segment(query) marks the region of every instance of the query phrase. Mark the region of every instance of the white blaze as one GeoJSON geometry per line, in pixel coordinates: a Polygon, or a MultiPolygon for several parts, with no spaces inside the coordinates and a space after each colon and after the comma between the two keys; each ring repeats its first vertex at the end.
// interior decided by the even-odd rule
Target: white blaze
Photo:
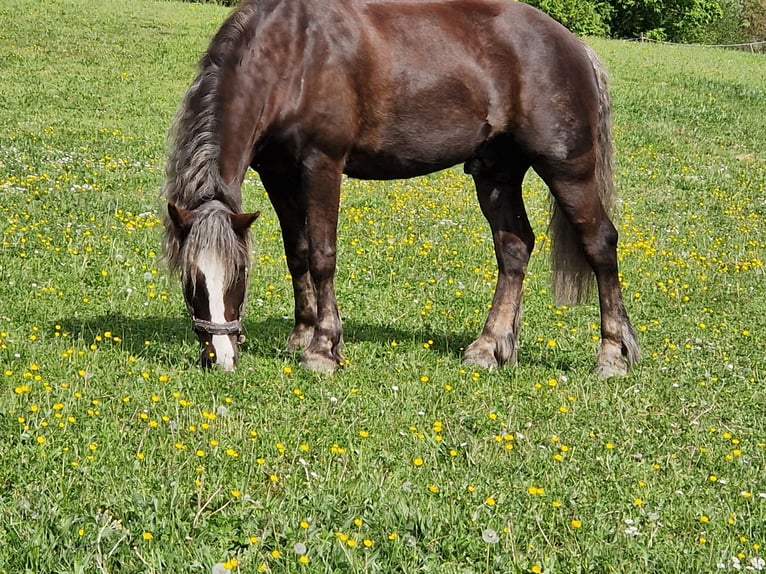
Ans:
{"type": "MultiPolygon", "coordinates": [[[[210,321],[214,323],[225,323],[224,285],[223,287],[224,269],[222,263],[209,249],[200,254],[197,264],[200,271],[205,278],[209,301],[210,321]]],[[[235,351],[229,335],[212,335],[212,344],[215,349],[216,359],[216,364],[225,371],[230,371],[234,369],[235,351]]]]}

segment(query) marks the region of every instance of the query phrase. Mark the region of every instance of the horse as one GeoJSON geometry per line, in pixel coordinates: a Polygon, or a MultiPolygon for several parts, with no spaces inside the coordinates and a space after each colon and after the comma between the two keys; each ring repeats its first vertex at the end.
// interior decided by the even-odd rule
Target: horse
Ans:
{"type": "Polygon", "coordinates": [[[246,0],[231,12],[212,38],[171,126],[163,189],[164,256],[170,271],[180,277],[186,304],[201,347],[201,365],[235,369],[247,292],[251,227],[259,214],[242,212],[241,184],[249,167],[257,172],[278,218],[294,294],[294,326],[287,340],[288,349],[301,352],[302,367],[331,374],[342,362],[342,327],[334,286],[341,177],[381,180],[412,178],[461,164],[474,183],[479,205],[491,229],[498,270],[495,294],[481,334],[465,349],[462,361],[485,369],[517,361],[523,279],[536,240],[522,200],[522,180],[531,167],[551,190],[552,290],[558,304],[582,303],[596,279],[601,318],[601,341],[593,371],[603,376],[624,375],[639,360],[639,345],[624,305],[618,274],[617,231],[611,220],[615,200],[610,102],[606,70],[593,49],[553,19],[526,3],[498,0],[246,0]]]}

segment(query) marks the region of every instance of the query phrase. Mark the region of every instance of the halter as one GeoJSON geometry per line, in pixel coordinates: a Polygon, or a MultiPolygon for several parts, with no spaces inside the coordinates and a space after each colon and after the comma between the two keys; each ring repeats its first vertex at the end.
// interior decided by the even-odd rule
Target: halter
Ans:
{"type": "Polygon", "coordinates": [[[193,328],[211,335],[237,335],[241,334],[242,328],[242,323],[241,319],[219,323],[201,319],[192,314],[191,316],[193,328]]]}
{"type": "Polygon", "coordinates": [[[245,299],[240,307],[237,319],[220,323],[207,320],[201,319],[195,315],[191,307],[187,303],[187,306],[192,322],[193,329],[197,332],[203,332],[212,335],[237,335],[237,343],[241,345],[245,342],[245,337],[242,331],[242,319],[244,315],[245,299]]]}

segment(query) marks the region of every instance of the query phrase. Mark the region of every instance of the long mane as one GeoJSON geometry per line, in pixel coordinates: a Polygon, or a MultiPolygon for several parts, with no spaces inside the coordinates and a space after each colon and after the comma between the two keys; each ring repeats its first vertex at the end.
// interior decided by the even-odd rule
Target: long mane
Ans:
{"type": "MultiPolygon", "coordinates": [[[[171,272],[183,272],[203,244],[187,241],[183,248],[165,207],[168,202],[188,210],[193,210],[213,201],[221,202],[221,208],[236,212],[241,211],[241,196],[239,190],[232,190],[223,180],[219,171],[221,144],[219,137],[220,91],[219,86],[224,64],[234,45],[241,42],[256,9],[257,0],[250,0],[242,3],[226,20],[214,37],[199,63],[197,76],[187,91],[171,125],[168,138],[168,150],[164,184],[161,191],[163,202],[162,217],[164,226],[163,247],[164,260],[171,272]]],[[[236,235],[230,226],[221,225],[219,220],[215,233],[231,236],[220,238],[221,245],[233,245],[236,235]]],[[[219,251],[222,257],[241,257],[241,250],[219,251]]],[[[198,219],[209,218],[215,209],[201,210],[198,219]]]]}

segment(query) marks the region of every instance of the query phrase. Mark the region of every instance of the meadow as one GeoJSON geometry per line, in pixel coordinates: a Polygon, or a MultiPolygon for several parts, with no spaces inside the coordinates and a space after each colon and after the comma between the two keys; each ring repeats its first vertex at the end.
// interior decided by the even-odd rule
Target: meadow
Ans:
{"type": "Polygon", "coordinates": [[[331,377],[305,372],[284,344],[291,327],[292,297],[276,218],[254,173],[245,182],[245,208],[263,211],[256,225],[245,341],[236,373],[203,371],[179,286],[165,274],[160,258],[159,198],[167,129],[208,40],[228,11],[217,6],[143,0],[3,0],[0,14],[0,573],[439,572],[443,573],[710,572],[766,569],[766,297],[766,61],[763,56],[719,49],[589,40],[610,68],[618,171],[621,274],[627,306],[642,345],[643,359],[628,377],[603,380],[590,373],[599,339],[596,301],[576,308],[556,307],[550,296],[546,233],[549,207],[546,188],[530,174],[524,194],[538,240],[526,283],[518,365],[488,372],[461,366],[461,351],[482,328],[496,275],[492,242],[469,180],[460,167],[413,181],[344,183],[339,231],[338,298],[344,320],[346,366],[331,377]]]}

